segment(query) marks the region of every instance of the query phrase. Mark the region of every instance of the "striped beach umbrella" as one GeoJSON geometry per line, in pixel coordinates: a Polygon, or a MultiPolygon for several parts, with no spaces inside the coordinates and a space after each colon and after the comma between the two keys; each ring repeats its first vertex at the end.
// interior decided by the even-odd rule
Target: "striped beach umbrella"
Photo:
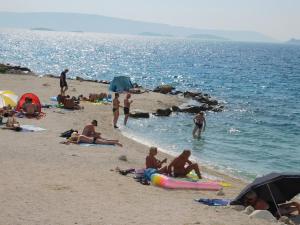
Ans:
{"type": "Polygon", "coordinates": [[[9,105],[13,107],[15,107],[17,105],[18,97],[14,92],[8,90],[2,91],[0,89],[0,108],[4,108],[2,107],[7,106],[9,105]]]}

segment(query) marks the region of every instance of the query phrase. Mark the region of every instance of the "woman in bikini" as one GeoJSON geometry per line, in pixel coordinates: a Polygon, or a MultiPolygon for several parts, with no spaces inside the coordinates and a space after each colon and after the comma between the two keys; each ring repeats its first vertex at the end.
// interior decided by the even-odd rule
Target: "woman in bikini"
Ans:
{"type": "Polygon", "coordinates": [[[114,128],[118,128],[117,123],[119,116],[119,110],[120,104],[119,97],[119,93],[115,93],[115,98],[113,100],[113,110],[112,108],[113,114],[114,115],[113,122],[114,128]]]}
{"type": "Polygon", "coordinates": [[[122,147],[123,145],[117,140],[112,140],[102,139],[95,137],[90,137],[83,135],[78,134],[77,132],[73,132],[70,138],[65,142],[62,143],[67,144],[72,143],[77,144],[84,143],[91,144],[95,144],[112,145],[116,145],[122,147]]]}
{"type": "Polygon", "coordinates": [[[194,118],[193,120],[195,125],[194,129],[193,130],[193,137],[196,138],[200,138],[201,136],[202,131],[205,131],[206,123],[205,117],[203,112],[199,112],[194,118]]]}

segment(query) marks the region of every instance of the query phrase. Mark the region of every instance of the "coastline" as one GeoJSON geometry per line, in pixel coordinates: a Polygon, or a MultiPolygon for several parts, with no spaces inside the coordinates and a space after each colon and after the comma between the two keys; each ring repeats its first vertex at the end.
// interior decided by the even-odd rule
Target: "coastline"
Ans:
{"type": "MultiPolygon", "coordinates": [[[[215,192],[189,190],[171,191],[152,186],[147,187],[139,184],[129,177],[123,177],[113,171],[117,166],[123,169],[143,167],[145,158],[149,147],[125,136],[119,131],[113,129],[111,123],[112,118],[111,105],[95,105],[83,102],[84,110],[74,111],[68,111],[54,108],[44,109],[46,116],[40,120],[18,119],[23,124],[32,124],[47,129],[47,131],[32,133],[14,133],[10,131],[0,130],[0,138],[7,141],[0,143],[1,164],[0,187],[0,198],[3,203],[0,207],[0,224],[141,224],[250,224],[272,224],[271,222],[252,219],[245,215],[227,207],[219,209],[195,203],[193,199],[201,197],[212,198],[218,198],[215,192]],[[118,139],[124,144],[123,148],[102,146],[87,148],[75,145],[66,146],[58,143],[63,139],[58,137],[60,133],[71,128],[81,129],[92,119],[97,119],[99,124],[98,130],[106,137],[118,139]],[[129,161],[125,162],[118,159],[122,155],[126,155],[129,161]],[[23,212],[20,208],[27,208],[23,212]],[[178,217],[178,210],[182,212],[178,217]]],[[[51,103],[50,96],[57,96],[59,81],[55,79],[46,77],[0,74],[0,89],[8,89],[13,91],[18,95],[28,92],[36,93],[44,104],[51,103]]],[[[133,95],[133,109],[138,108],[152,112],[156,108],[182,104],[182,100],[175,96],[164,95],[152,92],[133,95]]],[[[89,93],[100,92],[107,92],[107,85],[96,83],[73,80],[69,80],[69,94],[77,96],[82,93],[86,97],[89,93]]],[[[205,167],[201,166],[203,172],[213,176],[220,177],[233,186],[224,190],[225,194],[224,198],[233,199],[246,184],[245,182],[205,167]]],[[[161,151],[157,154],[159,158],[167,157],[169,161],[174,157],[161,151]]]]}

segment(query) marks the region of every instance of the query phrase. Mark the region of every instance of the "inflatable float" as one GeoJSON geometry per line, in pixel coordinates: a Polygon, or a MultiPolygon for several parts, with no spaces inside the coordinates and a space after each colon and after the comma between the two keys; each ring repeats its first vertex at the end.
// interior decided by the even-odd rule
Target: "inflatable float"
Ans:
{"type": "Polygon", "coordinates": [[[185,189],[204,190],[217,191],[222,189],[222,186],[217,182],[208,181],[208,182],[203,181],[195,182],[178,179],[155,173],[151,175],[151,182],[153,185],[169,189],[185,189]]]}

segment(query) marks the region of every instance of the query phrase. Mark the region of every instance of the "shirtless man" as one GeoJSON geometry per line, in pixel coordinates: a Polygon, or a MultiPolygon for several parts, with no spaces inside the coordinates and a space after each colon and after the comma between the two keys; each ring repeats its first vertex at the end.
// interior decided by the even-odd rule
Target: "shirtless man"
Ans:
{"type": "Polygon", "coordinates": [[[69,71],[70,70],[66,69],[61,73],[60,77],[60,81],[61,95],[64,96],[65,96],[65,93],[68,89],[68,85],[66,79],[66,75],[69,71]]]}
{"type": "Polygon", "coordinates": [[[206,124],[206,120],[205,119],[204,114],[203,112],[199,112],[194,118],[193,120],[195,124],[195,126],[193,130],[193,137],[196,138],[200,138],[201,136],[202,131],[205,131],[206,124]]]}
{"type": "Polygon", "coordinates": [[[113,122],[114,128],[118,128],[117,123],[119,116],[119,110],[120,104],[119,97],[119,93],[115,93],[115,98],[113,100],[113,110],[112,108],[113,114],[114,115],[113,122]]]}
{"type": "Polygon", "coordinates": [[[190,150],[184,150],[181,154],[170,163],[168,167],[168,174],[173,175],[176,177],[184,177],[190,172],[193,170],[195,171],[199,179],[203,178],[202,177],[200,172],[199,167],[197,163],[192,163],[189,159],[191,152],[190,150]]]}
{"type": "Polygon", "coordinates": [[[131,105],[133,101],[131,100],[129,102],[130,97],[131,99],[131,94],[129,92],[126,96],[126,98],[124,100],[124,116],[125,114],[124,123],[125,127],[126,125],[128,120],[130,109],[130,105],[131,105]]]}
{"type": "Polygon", "coordinates": [[[149,151],[149,155],[146,158],[146,169],[151,168],[157,169],[158,171],[158,173],[167,173],[167,166],[163,167],[162,168],[162,164],[167,162],[167,161],[166,157],[165,159],[161,161],[156,158],[155,159],[155,155],[157,155],[157,148],[155,147],[151,147],[149,151]]]}
{"type": "Polygon", "coordinates": [[[97,120],[93,120],[91,123],[91,124],[85,126],[83,130],[82,135],[80,135],[80,139],[86,141],[85,143],[89,141],[89,143],[102,144],[115,144],[122,147],[122,144],[118,142],[120,141],[118,140],[112,140],[106,139],[101,137],[101,133],[95,131],[95,127],[97,126],[97,120]],[[88,139],[84,138],[87,137],[88,139]]]}
{"type": "Polygon", "coordinates": [[[82,135],[89,137],[96,138],[94,139],[101,138],[101,133],[95,131],[95,127],[97,126],[97,120],[93,120],[91,123],[91,124],[85,126],[83,130],[82,135]]]}

